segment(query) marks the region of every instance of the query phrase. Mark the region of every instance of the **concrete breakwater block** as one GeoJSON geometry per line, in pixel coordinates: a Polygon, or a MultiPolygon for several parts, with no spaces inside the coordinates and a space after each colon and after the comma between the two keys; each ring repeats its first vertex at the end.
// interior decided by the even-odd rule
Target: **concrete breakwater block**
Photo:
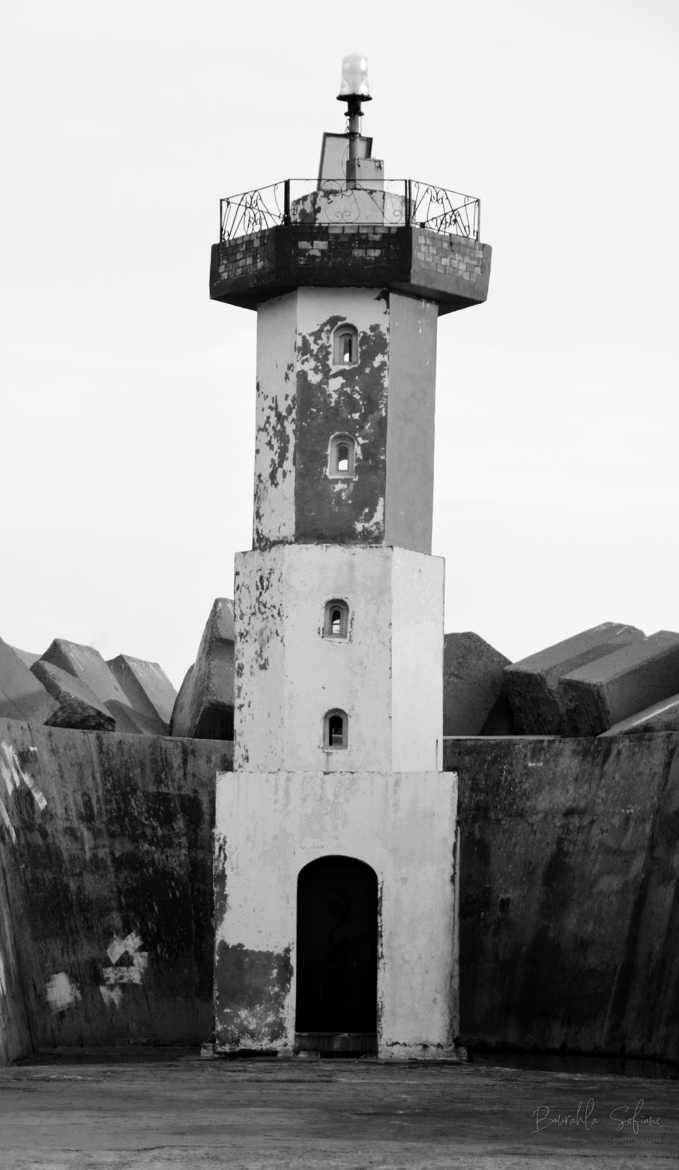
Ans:
{"type": "Polygon", "coordinates": [[[470,631],[444,634],[443,688],[443,736],[475,736],[480,734],[500,697],[504,681],[504,667],[511,661],[477,634],[470,631]]]}
{"type": "Polygon", "coordinates": [[[606,731],[602,733],[602,737],[624,734],[630,734],[663,731],[679,732],[679,694],[676,694],[645,709],[614,725],[606,731]]]}
{"type": "Polygon", "coordinates": [[[505,691],[513,716],[515,733],[527,735],[560,735],[569,734],[563,698],[559,689],[560,680],[565,676],[593,661],[612,655],[621,648],[644,641],[644,632],[635,627],[613,622],[605,622],[564,640],[505,668],[505,691]]]}
{"type": "Polygon", "coordinates": [[[106,662],[126,696],[133,710],[157,725],[157,734],[167,735],[177,694],[173,686],[159,664],[122,654],[106,662]]]}
{"type": "Polygon", "coordinates": [[[49,726],[86,730],[114,731],[116,727],[115,719],[99,701],[96,695],[82,682],[64,670],[44,660],[37,660],[30,669],[57,703],[56,709],[44,722],[49,726]]]}
{"type": "Polygon", "coordinates": [[[175,703],[170,728],[170,735],[197,738],[229,740],[233,738],[234,674],[234,625],[233,600],[218,598],[214,602],[204,630],[194,665],[188,669],[175,703]]]}
{"type": "Polygon", "coordinates": [[[16,647],[11,647],[15,655],[30,669],[34,662],[36,662],[40,656],[39,654],[23,650],[16,647]]]}
{"type": "Polygon", "coordinates": [[[92,647],[56,638],[50,645],[41,660],[58,667],[74,677],[94,694],[99,703],[114,717],[117,731],[135,734],[158,734],[158,721],[134,711],[125,693],[100,653],[92,647]]]}
{"type": "Polygon", "coordinates": [[[7,643],[0,639],[0,717],[38,722],[43,723],[56,709],[56,703],[39,679],[35,677],[27,665],[7,643]]]}
{"type": "Polygon", "coordinates": [[[633,642],[613,653],[570,672],[560,680],[560,695],[566,712],[568,735],[599,735],[629,717],[679,693],[679,632],[660,631],[647,638],[633,642]]]}

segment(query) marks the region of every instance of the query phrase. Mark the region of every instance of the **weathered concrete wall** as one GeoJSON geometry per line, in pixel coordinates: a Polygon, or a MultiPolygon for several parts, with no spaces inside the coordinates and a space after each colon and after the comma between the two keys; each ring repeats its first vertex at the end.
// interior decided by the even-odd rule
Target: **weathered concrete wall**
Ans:
{"type": "MultiPolygon", "coordinates": [[[[64,730],[5,720],[0,721],[0,944],[6,983],[20,973],[25,1012],[35,1047],[143,1041],[161,1044],[205,1040],[212,1031],[212,840],[214,781],[216,771],[230,767],[231,744],[64,730]]],[[[18,1054],[26,1041],[19,1004],[14,1003],[12,1025],[15,1038],[4,1042],[5,1057],[18,1054]]]]}
{"type": "Polygon", "coordinates": [[[295,514],[295,540],[380,543],[384,538],[389,337],[389,296],[377,289],[302,289],[295,294],[298,302],[295,514]],[[349,433],[356,444],[356,476],[333,480],[326,474],[329,438],[336,433],[349,433]],[[345,367],[334,363],[333,334],[336,327],[347,322],[358,330],[358,361],[345,367]]]}
{"type": "Polygon", "coordinates": [[[389,323],[388,297],[376,289],[301,289],[263,305],[258,313],[257,395],[253,545],[260,548],[279,541],[378,541],[384,536],[387,370],[389,323]],[[349,433],[356,442],[356,475],[343,478],[328,478],[327,471],[329,439],[334,433],[349,433]],[[345,366],[334,363],[333,330],[346,321],[358,329],[358,362],[345,366]]]}
{"type": "Polygon", "coordinates": [[[365,862],[376,872],[380,890],[378,984],[378,1052],[384,1058],[430,1054],[449,1049],[457,1033],[457,988],[454,968],[456,779],[449,773],[381,774],[377,773],[301,774],[243,772],[219,776],[217,784],[215,884],[216,888],[216,1033],[218,1049],[292,1049],[295,1031],[297,878],[302,867],[321,856],[343,855],[365,862]]]}
{"type": "Polygon", "coordinates": [[[443,560],[401,549],[280,544],[268,550],[257,550],[237,555],[235,586],[236,673],[235,718],[236,752],[235,767],[256,770],[345,771],[434,770],[439,766],[442,716],[443,560]],[[349,721],[348,747],[341,750],[324,750],[323,717],[331,708],[346,711],[349,721]],[[332,599],[343,599],[349,606],[348,636],[340,640],[323,636],[324,607],[332,599]]]}
{"type": "Polygon", "coordinates": [[[258,312],[257,391],[253,545],[262,549],[279,542],[384,543],[430,553],[431,541],[434,457],[434,409],[437,309],[435,302],[386,292],[378,288],[300,289],[261,305],[258,312]],[[332,436],[348,436],[355,443],[353,468],[341,476],[329,468],[329,447],[332,436]],[[347,323],[357,330],[356,360],[346,364],[335,360],[334,331],[347,323]]]}
{"type": "Polygon", "coordinates": [[[597,739],[447,740],[444,762],[459,773],[461,846],[460,962],[462,1039],[471,1045],[612,1052],[679,1060],[679,954],[675,945],[679,928],[679,736],[671,732],[597,739]]]}
{"type": "Polygon", "coordinates": [[[0,848],[0,1066],[29,1054],[32,1049],[31,1039],[25,1005],[21,974],[15,942],[15,926],[13,909],[10,899],[4,859],[0,848]]]}

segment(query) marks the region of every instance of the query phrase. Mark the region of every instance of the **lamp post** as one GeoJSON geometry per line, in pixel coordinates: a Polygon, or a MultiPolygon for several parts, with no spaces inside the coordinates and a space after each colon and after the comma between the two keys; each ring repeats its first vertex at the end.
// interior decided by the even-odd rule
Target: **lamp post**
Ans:
{"type": "Polygon", "coordinates": [[[356,186],[355,163],[358,157],[358,143],[360,135],[360,120],[362,116],[362,103],[372,100],[369,90],[367,57],[359,53],[352,53],[343,58],[341,87],[337,100],[348,103],[346,112],[348,121],[349,156],[347,170],[347,186],[356,186]]]}

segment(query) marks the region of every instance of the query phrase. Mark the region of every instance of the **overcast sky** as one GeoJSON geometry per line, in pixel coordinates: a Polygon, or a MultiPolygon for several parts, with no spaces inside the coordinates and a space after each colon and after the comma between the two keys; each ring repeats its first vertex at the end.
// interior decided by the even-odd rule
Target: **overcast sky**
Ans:
{"type": "Polygon", "coordinates": [[[13,4],[3,35],[2,319],[4,324],[0,486],[4,532],[0,597],[0,637],[39,653],[57,636],[95,645],[107,658],[120,651],[159,661],[177,684],[193,658],[213,597],[232,595],[233,552],[250,547],[255,381],[255,314],[208,300],[209,248],[218,236],[218,196],[316,171],[322,131],[344,129],[338,93],[341,57],[356,48],[368,54],[373,99],[363,123],[389,176],[411,176],[482,197],[482,238],[494,247],[488,304],[442,318],[439,331],[434,551],[447,559],[447,630],[473,629],[513,660],[602,620],[627,621],[646,629],[679,628],[679,570],[677,506],[679,179],[677,159],[679,10],[675,0],[532,2],[261,3],[40,0],[13,4]]]}

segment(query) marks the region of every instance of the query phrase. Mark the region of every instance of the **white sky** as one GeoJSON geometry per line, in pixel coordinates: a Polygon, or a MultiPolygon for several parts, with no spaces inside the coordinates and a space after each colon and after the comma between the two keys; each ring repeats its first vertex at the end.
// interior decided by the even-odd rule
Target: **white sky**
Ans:
{"type": "Polygon", "coordinates": [[[0,597],[0,637],[40,653],[55,635],[159,661],[177,684],[192,659],[213,597],[232,595],[233,553],[250,546],[254,411],[255,314],[208,300],[209,247],[217,238],[219,196],[293,176],[314,175],[323,130],[343,131],[342,107],[336,100],[342,55],[357,48],[368,54],[373,98],[363,125],[390,176],[410,176],[481,196],[483,237],[494,249],[489,303],[442,319],[439,332],[435,552],[447,558],[447,630],[474,629],[513,660],[601,620],[627,621],[652,630],[679,627],[679,567],[677,515],[679,140],[678,7],[674,0],[529,2],[264,3],[41,0],[14,4],[3,33],[2,315],[4,328],[0,484],[4,531],[0,597]]]}

